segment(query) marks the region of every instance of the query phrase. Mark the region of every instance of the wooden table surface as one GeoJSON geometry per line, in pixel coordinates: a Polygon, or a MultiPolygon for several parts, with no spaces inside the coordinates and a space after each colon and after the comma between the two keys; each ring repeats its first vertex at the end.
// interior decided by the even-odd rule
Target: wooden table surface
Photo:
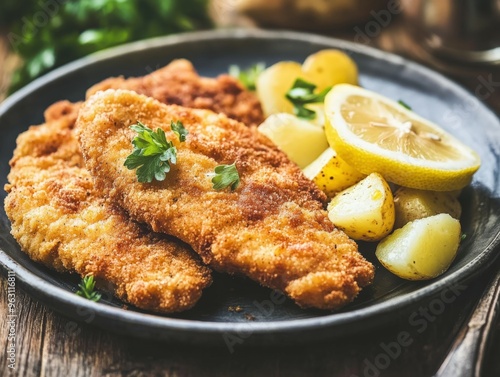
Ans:
{"type": "MultiPolygon", "coordinates": [[[[443,360],[460,327],[468,317],[492,273],[491,269],[472,282],[458,295],[455,301],[445,306],[443,313],[429,316],[418,332],[409,322],[409,314],[403,315],[394,323],[349,337],[323,342],[291,347],[285,345],[278,347],[238,348],[232,354],[227,348],[208,348],[153,342],[112,333],[85,323],[74,324],[73,320],[53,311],[28,295],[17,284],[15,291],[17,313],[16,342],[16,364],[14,369],[9,369],[7,356],[7,282],[5,277],[0,277],[0,315],[2,322],[0,329],[0,376],[237,376],[388,376],[432,376],[443,360]],[[394,348],[394,344],[402,332],[411,333],[411,344],[394,348]]],[[[472,93],[483,93],[477,89],[492,74],[493,83],[499,81],[498,72],[488,68],[458,69],[433,59],[396,26],[391,26],[375,39],[368,41],[370,45],[398,53],[432,66],[468,87],[472,93]]],[[[495,338],[486,362],[486,377],[500,376],[500,323],[496,323],[495,338]]],[[[496,85],[483,100],[500,115],[500,88],[496,85]]],[[[415,311],[428,311],[427,303],[422,303],[415,307],[415,311]]]]}
{"type": "MultiPolygon", "coordinates": [[[[442,313],[432,316],[417,329],[409,323],[409,315],[402,316],[395,323],[350,337],[323,342],[290,347],[235,348],[233,354],[226,348],[210,348],[161,343],[127,337],[82,323],[75,324],[73,320],[51,310],[16,287],[17,326],[16,331],[16,368],[10,371],[5,354],[8,332],[5,322],[0,328],[0,375],[7,376],[196,376],[222,376],[350,376],[432,376],[444,358],[460,326],[466,319],[490,274],[484,274],[483,278],[474,281],[463,290],[454,302],[446,305],[442,313]],[[402,333],[409,333],[412,341],[403,347],[393,346],[402,333]]],[[[500,364],[498,358],[500,347],[500,336],[497,336],[487,360],[485,377],[500,376],[500,364]]],[[[0,283],[0,315],[6,319],[7,307],[7,281],[2,277],[0,283]]],[[[430,311],[427,302],[416,306],[414,311],[430,311]]],[[[495,331],[500,334],[500,324],[495,331]]]]}

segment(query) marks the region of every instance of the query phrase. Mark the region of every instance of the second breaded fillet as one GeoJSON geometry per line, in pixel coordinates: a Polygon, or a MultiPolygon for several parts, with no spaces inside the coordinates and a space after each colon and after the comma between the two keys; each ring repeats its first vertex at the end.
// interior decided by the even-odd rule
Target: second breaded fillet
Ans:
{"type": "Polygon", "coordinates": [[[257,126],[265,120],[259,100],[255,94],[247,90],[234,78],[226,74],[220,75],[216,78],[200,77],[189,60],[179,59],[145,76],[128,78],[119,77],[109,78],[91,87],[87,92],[87,98],[98,91],[110,89],[128,89],[154,98],[166,104],[175,104],[193,108],[208,109],[218,113],[222,113],[249,126],[257,126]]]}
{"type": "Polygon", "coordinates": [[[323,206],[324,194],[265,137],[255,130],[219,114],[206,110],[195,110],[173,105],[167,106],[153,99],[125,90],[109,90],[93,95],[82,107],[77,122],[77,131],[87,167],[91,172],[99,189],[128,211],[131,217],[151,225],[153,229],[178,237],[193,247],[207,264],[220,271],[245,275],[266,286],[283,291],[301,306],[328,309],[336,309],[353,300],[362,287],[371,283],[374,273],[374,266],[365,260],[358,251],[356,244],[330,222],[323,206]],[[133,149],[132,142],[137,133],[129,128],[138,121],[153,129],[162,128],[177,148],[177,162],[163,181],[147,184],[139,183],[135,171],[126,169],[124,162],[133,149]],[[211,180],[216,166],[235,162],[241,179],[240,184],[234,192],[229,188],[219,191],[213,189],[211,180]],[[180,121],[190,133],[182,144],[169,127],[172,122],[180,121]]]}
{"type": "Polygon", "coordinates": [[[211,283],[209,270],[197,258],[187,246],[168,239],[164,236],[146,231],[128,217],[121,208],[108,205],[94,186],[90,175],[83,165],[83,160],[73,130],[79,105],[64,101],[52,105],[45,113],[46,123],[40,126],[34,126],[19,136],[13,158],[6,188],[5,210],[12,224],[12,233],[24,251],[33,259],[59,271],[75,271],[82,276],[93,274],[99,287],[112,291],[120,298],[140,308],[160,312],[175,312],[185,310],[193,306],[201,296],[202,290],[211,283]]]}

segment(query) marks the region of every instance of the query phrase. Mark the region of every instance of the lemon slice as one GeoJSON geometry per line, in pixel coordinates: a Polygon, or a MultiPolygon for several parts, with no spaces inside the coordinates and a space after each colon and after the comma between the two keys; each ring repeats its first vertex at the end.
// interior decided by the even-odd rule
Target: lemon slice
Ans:
{"type": "Polygon", "coordinates": [[[330,91],[325,100],[326,125],[325,130],[329,143],[348,164],[362,173],[367,175],[373,172],[378,172],[387,180],[402,186],[425,190],[442,191],[450,191],[460,189],[470,183],[472,176],[480,167],[480,158],[475,152],[438,126],[423,118],[394,101],[363,88],[347,84],[338,84],[330,91]]]}

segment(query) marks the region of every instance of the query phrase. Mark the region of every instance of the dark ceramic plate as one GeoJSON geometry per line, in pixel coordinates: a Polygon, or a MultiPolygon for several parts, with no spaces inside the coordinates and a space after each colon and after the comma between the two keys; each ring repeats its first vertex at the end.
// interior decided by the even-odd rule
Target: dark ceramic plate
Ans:
{"type": "MultiPolygon", "coordinates": [[[[99,303],[90,302],[75,295],[78,280],[75,276],[55,273],[31,261],[20,249],[9,233],[9,224],[2,206],[0,213],[0,262],[4,272],[14,270],[19,284],[32,295],[46,304],[78,321],[88,322],[115,331],[149,338],[198,343],[263,344],[304,341],[348,334],[381,324],[417,304],[448,291],[457,293],[461,286],[482,271],[493,261],[499,240],[499,177],[500,121],[479,101],[460,87],[434,72],[401,58],[366,47],[328,38],[298,33],[236,30],[185,34],[131,44],[87,57],[59,69],[34,82],[8,98],[0,107],[0,184],[4,186],[9,169],[8,163],[15,145],[16,136],[30,125],[40,123],[44,109],[56,100],[67,99],[74,101],[83,99],[86,88],[107,77],[121,75],[144,75],[178,58],[190,59],[202,75],[213,76],[226,71],[231,63],[246,66],[260,61],[269,65],[280,60],[303,61],[307,55],[324,48],[339,48],[350,54],[359,66],[361,85],[397,100],[402,99],[411,105],[417,113],[436,122],[480,153],[483,166],[461,196],[463,207],[462,224],[466,237],[451,268],[439,278],[425,282],[409,282],[398,279],[383,269],[373,257],[373,245],[361,244],[360,248],[368,259],[377,265],[376,280],[353,303],[336,313],[302,309],[248,280],[219,275],[195,308],[185,313],[169,317],[147,313],[130,307],[124,311],[122,302],[107,296],[99,303]],[[228,310],[239,305],[242,311],[228,310]]],[[[2,203],[6,193],[1,190],[2,203]]]]}

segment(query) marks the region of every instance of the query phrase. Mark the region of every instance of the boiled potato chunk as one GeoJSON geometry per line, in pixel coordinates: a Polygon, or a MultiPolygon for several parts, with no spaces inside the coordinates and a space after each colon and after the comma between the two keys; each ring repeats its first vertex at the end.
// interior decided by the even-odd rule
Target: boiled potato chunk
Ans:
{"type": "Polygon", "coordinates": [[[304,74],[300,63],[289,61],[282,61],[270,66],[259,75],[256,81],[256,91],[262,105],[263,111],[266,116],[277,113],[283,112],[293,114],[293,104],[285,97],[286,93],[290,90],[297,78],[307,79],[304,74]]]}
{"type": "Polygon", "coordinates": [[[310,55],[306,59],[302,65],[302,69],[310,80],[312,82],[317,85],[317,90],[320,91],[328,87],[341,83],[346,83],[354,85],[358,85],[358,70],[354,61],[345,53],[339,50],[331,49],[326,49],[310,55]]]}
{"type": "Polygon", "coordinates": [[[421,280],[430,279],[438,276],[447,270],[454,259],[458,249],[461,237],[461,229],[460,222],[447,214],[440,214],[416,220],[406,224],[403,228],[396,230],[379,243],[376,250],[376,255],[383,266],[396,275],[404,279],[413,280],[421,280]]]}
{"type": "Polygon", "coordinates": [[[393,196],[388,184],[380,174],[376,173],[372,173],[361,181],[339,193],[332,199],[328,206],[328,215],[333,224],[344,231],[347,235],[355,240],[373,241],[377,241],[383,238],[392,231],[394,223],[394,209],[393,196]]]}
{"type": "Polygon", "coordinates": [[[310,179],[330,198],[334,197],[335,194],[355,184],[364,178],[365,176],[342,160],[332,148],[327,148],[318,158],[306,167],[303,171],[306,177],[310,179]]]}
{"type": "Polygon", "coordinates": [[[454,218],[459,219],[461,214],[461,205],[454,192],[440,192],[420,190],[402,187],[394,193],[394,201],[396,217],[395,228],[399,228],[411,221],[418,219],[435,215],[441,213],[448,213],[454,218]]]}
{"type": "Polygon", "coordinates": [[[302,169],[312,162],[329,146],[323,129],[307,121],[300,119],[293,115],[284,113],[270,115],[257,129],[272,141],[294,162],[302,169]]]}

